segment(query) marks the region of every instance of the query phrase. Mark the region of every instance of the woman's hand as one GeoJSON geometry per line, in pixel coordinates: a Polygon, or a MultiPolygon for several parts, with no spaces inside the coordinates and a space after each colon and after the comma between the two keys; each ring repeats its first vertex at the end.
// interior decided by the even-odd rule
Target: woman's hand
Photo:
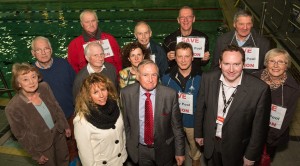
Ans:
{"type": "Polygon", "coordinates": [[[39,165],[43,165],[44,164],[49,160],[46,156],[42,155],[38,160],[39,161],[37,161],[39,165]]]}
{"type": "Polygon", "coordinates": [[[65,129],[65,135],[66,137],[70,137],[71,135],[71,130],[69,129],[65,129]]]}

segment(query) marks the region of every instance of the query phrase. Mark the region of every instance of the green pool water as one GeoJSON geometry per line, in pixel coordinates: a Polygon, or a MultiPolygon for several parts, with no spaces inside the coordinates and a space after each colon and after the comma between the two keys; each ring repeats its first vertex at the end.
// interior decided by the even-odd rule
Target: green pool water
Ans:
{"type": "MultiPolygon", "coordinates": [[[[153,39],[160,43],[163,41],[164,37],[178,28],[178,24],[176,20],[179,8],[184,5],[188,5],[194,8],[194,13],[197,17],[193,27],[209,35],[210,49],[211,53],[214,48],[214,44],[218,34],[217,30],[222,24],[222,13],[217,0],[207,0],[204,2],[200,0],[184,0],[180,1],[172,0],[157,1],[159,0],[135,1],[122,0],[116,1],[112,0],[110,1],[63,1],[57,2],[55,1],[17,2],[2,3],[0,6],[0,66],[5,75],[6,80],[10,85],[11,69],[12,64],[16,62],[33,62],[34,60],[30,51],[30,43],[33,38],[40,35],[49,38],[53,48],[54,55],[60,57],[67,57],[67,46],[71,40],[81,34],[82,30],[79,21],[79,15],[82,10],[87,8],[96,10],[99,20],[99,26],[101,30],[112,34],[117,40],[121,48],[127,42],[135,40],[133,34],[133,29],[137,21],[145,21],[149,23],[153,32],[153,39]]],[[[0,84],[0,87],[4,85],[0,84]]]]}

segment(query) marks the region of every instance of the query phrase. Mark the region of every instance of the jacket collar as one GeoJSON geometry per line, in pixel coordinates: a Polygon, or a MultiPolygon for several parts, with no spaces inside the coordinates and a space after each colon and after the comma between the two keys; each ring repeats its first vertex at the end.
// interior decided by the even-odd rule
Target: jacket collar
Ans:
{"type": "Polygon", "coordinates": [[[98,28],[97,32],[96,32],[94,37],[91,37],[84,29],[82,33],[85,43],[86,42],[90,41],[90,39],[95,38],[96,40],[100,40],[101,38],[101,30],[98,28]]]}

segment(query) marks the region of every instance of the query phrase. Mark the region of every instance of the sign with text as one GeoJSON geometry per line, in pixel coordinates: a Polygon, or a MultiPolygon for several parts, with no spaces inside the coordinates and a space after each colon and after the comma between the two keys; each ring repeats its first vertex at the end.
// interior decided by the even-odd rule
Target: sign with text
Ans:
{"type": "MultiPolygon", "coordinates": [[[[101,44],[104,50],[103,49],[105,56],[105,58],[110,57],[114,55],[109,42],[108,39],[103,39],[105,40],[96,40],[97,42],[101,44]]],[[[88,42],[84,44],[83,47],[85,50],[85,47],[91,42],[88,42]]],[[[93,42],[95,42],[94,40],[93,42]]]]}
{"type": "Polygon", "coordinates": [[[247,69],[258,69],[259,61],[259,48],[251,47],[242,47],[245,52],[245,63],[244,68],[247,69]]]}
{"type": "Polygon", "coordinates": [[[181,113],[193,115],[193,95],[189,94],[187,94],[179,92],[178,94],[178,98],[179,106],[181,113]]]}
{"type": "Polygon", "coordinates": [[[194,54],[194,58],[202,58],[204,57],[205,43],[205,38],[203,37],[195,37],[189,36],[191,37],[177,37],[177,43],[182,42],[190,43],[192,45],[194,54]]]}
{"type": "Polygon", "coordinates": [[[282,107],[272,104],[271,108],[270,121],[269,126],[277,129],[281,129],[282,124],[285,116],[286,110],[286,108],[282,107]]]}

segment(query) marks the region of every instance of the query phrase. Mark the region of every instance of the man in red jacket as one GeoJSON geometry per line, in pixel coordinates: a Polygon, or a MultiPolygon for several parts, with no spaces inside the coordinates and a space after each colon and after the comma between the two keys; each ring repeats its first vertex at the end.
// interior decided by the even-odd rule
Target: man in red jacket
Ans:
{"type": "Polygon", "coordinates": [[[84,49],[85,47],[89,42],[97,40],[101,43],[105,53],[105,61],[110,63],[114,65],[117,70],[117,74],[120,72],[118,71],[122,69],[122,64],[120,56],[120,48],[115,38],[111,35],[107,33],[101,31],[98,27],[98,18],[96,12],[92,10],[84,10],[80,15],[80,22],[83,29],[83,30],[82,34],[71,41],[68,47],[68,61],[71,65],[77,74],[84,66],[88,65],[84,55],[84,49]]]}

